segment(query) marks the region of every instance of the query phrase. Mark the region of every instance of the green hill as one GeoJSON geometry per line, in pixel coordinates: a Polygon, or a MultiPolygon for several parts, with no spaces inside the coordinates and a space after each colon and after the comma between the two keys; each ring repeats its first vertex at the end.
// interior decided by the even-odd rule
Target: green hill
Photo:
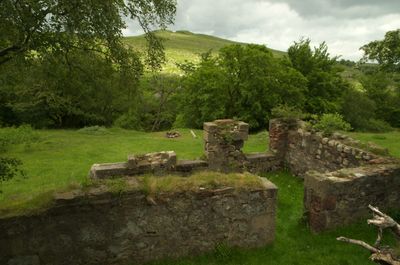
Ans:
{"type": "MultiPolygon", "coordinates": [[[[216,53],[222,48],[228,45],[235,44],[246,45],[246,43],[241,43],[203,34],[197,34],[187,31],[178,31],[174,32],[170,31],[157,31],[156,35],[163,39],[167,61],[164,67],[164,71],[172,73],[178,73],[179,70],[175,63],[181,63],[187,60],[193,62],[199,62],[199,55],[210,50],[214,53],[216,53]]],[[[138,36],[126,37],[125,39],[125,43],[140,51],[144,51],[146,46],[146,41],[143,35],[138,36]]],[[[284,56],[284,52],[270,49],[275,56],[284,56]]]]}

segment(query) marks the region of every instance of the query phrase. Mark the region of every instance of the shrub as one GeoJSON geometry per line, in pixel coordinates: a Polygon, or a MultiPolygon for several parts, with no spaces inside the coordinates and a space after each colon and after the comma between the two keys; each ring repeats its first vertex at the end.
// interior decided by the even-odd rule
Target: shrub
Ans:
{"type": "Polygon", "coordinates": [[[85,127],[81,129],[78,130],[78,132],[86,134],[95,135],[103,135],[111,133],[104,127],[102,126],[91,126],[89,127],[85,127]]]}
{"type": "Polygon", "coordinates": [[[392,131],[393,129],[390,125],[390,124],[382,120],[376,119],[369,119],[367,125],[366,123],[365,129],[366,131],[375,132],[385,132],[392,131]]]}
{"type": "Polygon", "coordinates": [[[19,160],[14,158],[8,158],[0,157],[0,182],[6,181],[11,179],[18,175],[23,175],[23,171],[19,168],[22,164],[23,163],[19,160]]]}
{"type": "Polygon", "coordinates": [[[143,129],[141,127],[140,118],[134,113],[130,112],[122,115],[114,122],[114,126],[117,127],[125,129],[139,130],[143,129]]]}
{"type": "Polygon", "coordinates": [[[173,124],[172,128],[176,129],[179,128],[184,128],[186,127],[186,123],[185,118],[183,114],[178,114],[176,117],[176,118],[173,124]]]}
{"type": "Polygon", "coordinates": [[[376,105],[374,101],[368,98],[365,92],[358,91],[354,89],[350,89],[344,96],[341,111],[346,121],[350,123],[352,127],[356,130],[368,130],[369,119],[374,118],[376,113],[376,105]]]}
{"type": "Polygon", "coordinates": [[[0,150],[5,151],[8,147],[9,145],[22,144],[28,145],[28,146],[33,143],[40,141],[40,135],[29,125],[22,125],[18,127],[16,127],[4,128],[0,130],[0,150]]]}
{"type": "Polygon", "coordinates": [[[305,114],[300,110],[288,105],[284,104],[285,105],[279,105],[275,107],[271,110],[271,117],[273,118],[292,119],[303,119],[305,116],[305,114]]]}
{"type": "Polygon", "coordinates": [[[314,126],[314,128],[318,130],[323,132],[326,135],[331,135],[333,132],[338,131],[348,131],[352,129],[350,125],[350,124],[343,120],[343,116],[339,114],[335,113],[333,114],[323,114],[319,120],[314,126]]]}

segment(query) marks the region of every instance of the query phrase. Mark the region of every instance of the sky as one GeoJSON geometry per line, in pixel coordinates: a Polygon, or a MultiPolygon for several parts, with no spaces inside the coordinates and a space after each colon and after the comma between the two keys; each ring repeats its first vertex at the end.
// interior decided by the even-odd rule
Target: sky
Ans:
{"type": "MultiPolygon", "coordinates": [[[[285,51],[295,42],[303,38],[310,38],[314,47],[325,40],[329,48],[329,52],[333,55],[339,55],[343,58],[357,61],[363,56],[359,48],[373,40],[382,39],[387,31],[400,28],[400,0],[178,0],[177,12],[174,25],[170,26],[170,30],[187,30],[197,33],[207,34],[241,42],[262,44],[274,49],[285,51]]],[[[136,23],[130,22],[123,35],[137,35],[142,33],[136,23]]]]}

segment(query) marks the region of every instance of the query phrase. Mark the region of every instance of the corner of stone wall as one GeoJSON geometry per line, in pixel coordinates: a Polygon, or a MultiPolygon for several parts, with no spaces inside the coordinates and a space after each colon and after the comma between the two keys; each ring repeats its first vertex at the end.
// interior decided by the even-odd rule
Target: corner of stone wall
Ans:
{"type": "Polygon", "coordinates": [[[246,123],[229,119],[217,120],[213,122],[206,122],[203,127],[204,129],[205,152],[208,162],[210,170],[225,172],[244,171],[245,168],[246,158],[241,149],[244,145],[244,141],[248,139],[249,125],[246,123]]]}

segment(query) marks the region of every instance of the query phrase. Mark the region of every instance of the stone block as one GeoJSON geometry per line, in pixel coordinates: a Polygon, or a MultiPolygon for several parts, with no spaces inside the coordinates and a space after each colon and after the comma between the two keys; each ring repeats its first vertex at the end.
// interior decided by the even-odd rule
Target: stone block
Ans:
{"type": "Polygon", "coordinates": [[[90,172],[89,174],[92,179],[102,179],[119,177],[128,175],[136,172],[128,167],[128,164],[124,162],[125,163],[117,163],[99,164],[95,164],[91,167],[90,172]]]}

